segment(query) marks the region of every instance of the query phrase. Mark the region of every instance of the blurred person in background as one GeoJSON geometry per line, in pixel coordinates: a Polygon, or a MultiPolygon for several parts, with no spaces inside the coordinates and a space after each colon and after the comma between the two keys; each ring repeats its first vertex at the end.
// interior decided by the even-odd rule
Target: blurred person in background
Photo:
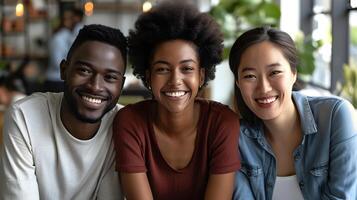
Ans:
{"type": "Polygon", "coordinates": [[[84,15],[84,13],[82,9],[77,8],[73,8],[72,11],[73,15],[72,19],[73,29],[72,31],[73,39],[76,37],[79,31],[84,25],[83,21],[84,15]]]}
{"type": "Polygon", "coordinates": [[[53,35],[50,41],[49,48],[49,64],[45,75],[46,79],[44,85],[44,92],[62,92],[64,88],[63,82],[60,77],[60,63],[66,56],[71,44],[73,42],[79,31],[83,26],[82,20],[84,15],[82,10],[77,8],[71,8],[73,9],[66,10],[62,13],[59,27],[55,30],[53,35]]]}
{"type": "Polygon", "coordinates": [[[12,103],[26,96],[25,93],[21,80],[17,79],[11,75],[3,74],[1,75],[0,76],[0,105],[6,108],[12,103]]]}
{"type": "Polygon", "coordinates": [[[3,115],[6,109],[13,103],[20,99],[21,99],[26,96],[24,88],[21,80],[20,79],[16,79],[14,76],[8,75],[8,73],[4,71],[1,71],[0,74],[0,147],[2,144],[2,139],[3,119],[3,115]]]}

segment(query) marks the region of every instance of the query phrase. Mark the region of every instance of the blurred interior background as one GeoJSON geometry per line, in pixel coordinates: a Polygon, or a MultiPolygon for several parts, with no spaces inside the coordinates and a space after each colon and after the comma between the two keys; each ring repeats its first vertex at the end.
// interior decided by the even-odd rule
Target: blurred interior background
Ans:
{"type": "MultiPolygon", "coordinates": [[[[299,51],[300,60],[299,71],[299,83],[295,89],[302,90],[311,95],[338,95],[349,99],[357,109],[357,0],[189,0],[202,11],[210,13],[221,25],[225,38],[225,59],[229,53],[229,49],[235,39],[244,31],[256,26],[268,24],[281,29],[289,33],[295,41],[299,51]]],[[[83,0],[79,1],[63,0],[0,0],[0,98],[1,110],[6,109],[7,104],[12,98],[19,97],[40,91],[46,91],[46,74],[50,66],[51,48],[51,40],[61,27],[65,26],[66,11],[76,8],[83,11],[83,17],[82,24],[88,24],[97,23],[120,28],[127,35],[139,14],[148,10],[160,1],[156,0],[83,0]]],[[[216,77],[203,92],[203,96],[232,106],[233,84],[233,77],[229,69],[227,58],[217,68],[216,77]]],[[[126,104],[150,98],[150,94],[132,74],[129,66],[126,74],[127,78],[124,88],[123,95],[120,99],[120,103],[126,104]]],[[[59,52],[61,46],[55,46],[59,52]]]]}

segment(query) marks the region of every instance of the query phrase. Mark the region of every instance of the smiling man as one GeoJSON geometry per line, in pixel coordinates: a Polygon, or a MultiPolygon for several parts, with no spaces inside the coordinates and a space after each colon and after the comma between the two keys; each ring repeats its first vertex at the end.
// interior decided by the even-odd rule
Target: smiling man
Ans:
{"type": "Polygon", "coordinates": [[[126,63],[127,46],[126,39],[120,30],[101,25],[88,25],[81,30],[68,52],[67,59],[61,62],[61,77],[64,81],[65,93],[36,93],[12,105],[5,116],[4,137],[4,144],[1,151],[0,176],[0,199],[122,199],[117,175],[114,169],[115,156],[112,139],[112,119],[120,107],[117,103],[125,79],[124,75],[126,63]]]}

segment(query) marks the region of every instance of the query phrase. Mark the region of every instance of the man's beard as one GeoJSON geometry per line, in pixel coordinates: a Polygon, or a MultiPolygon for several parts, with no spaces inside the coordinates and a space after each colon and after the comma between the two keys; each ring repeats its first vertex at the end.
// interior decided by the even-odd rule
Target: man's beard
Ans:
{"type": "MultiPolygon", "coordinates": [[[[101,120],[105,114],[111,110],[116,106],[116,102],[112,103],[109,105],[107,105],[100,117],[94,118],[92,118],[81,115],[78,111],[77,101],[73,98],[69,89],[69,88],[65,81],[64,84],[64,98],[69,108],[68,108],[71,113],[79,120],[85,123],[89,123],[93,124],[98,122],[101,121],[101,120]]],[[[109,101],[112,99],[111,94],[107,101],[109,101]]]]}

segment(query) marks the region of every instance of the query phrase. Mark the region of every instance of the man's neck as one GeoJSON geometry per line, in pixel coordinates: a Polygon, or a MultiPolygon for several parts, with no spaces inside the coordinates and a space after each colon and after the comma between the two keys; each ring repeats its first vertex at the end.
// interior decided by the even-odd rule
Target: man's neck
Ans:
{"type": "Polygon", "coordinates": [[[94,123],[90,123],[84,122],[78,119],[69,109],[68,105],[66,105],[65,101],[62,101],[61,105],[60,114],[61,121],[69,133],[74,137],[81,140],[87,140],[93,138],[97,132],[100,126],[101,121],[94,123]]]}

